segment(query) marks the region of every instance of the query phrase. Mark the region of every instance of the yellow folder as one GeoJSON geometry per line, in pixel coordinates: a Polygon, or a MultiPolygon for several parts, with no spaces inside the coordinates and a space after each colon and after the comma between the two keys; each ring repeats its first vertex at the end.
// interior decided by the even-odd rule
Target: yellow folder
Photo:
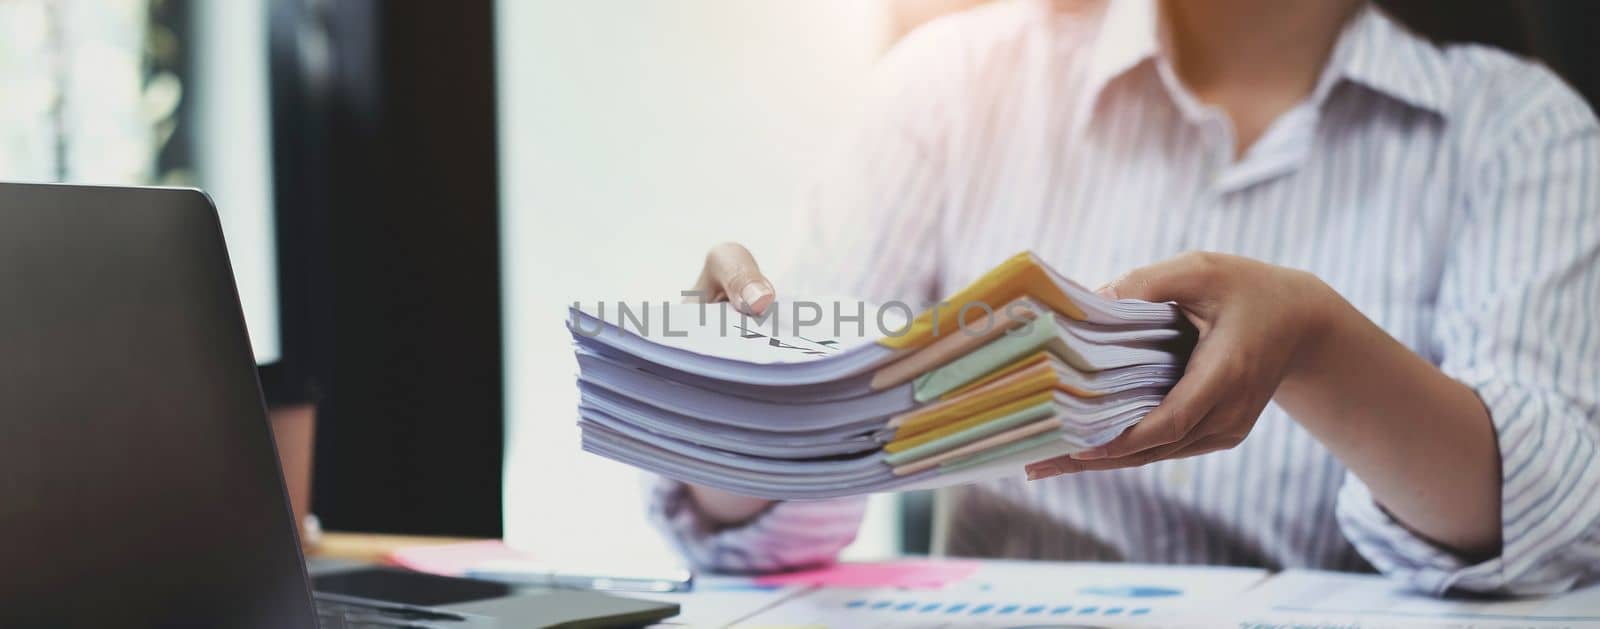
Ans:
{"type": "Polygon", "coordinates": [[[1009,302],[1020,297],[1028,296],[1064,316],[1079,320],[1087,319],[1084,312],[1064,291],[1060,280],[1030,252],[1026,251],[1013,256],[946,300],[940,305],[923,312],[911,323],[905,333],[880,339],[879,343],[894,349],[919,348],[958,330],[961,309],[969,304],[982,302],[992,311],[1000,310],[1009,302]]]}

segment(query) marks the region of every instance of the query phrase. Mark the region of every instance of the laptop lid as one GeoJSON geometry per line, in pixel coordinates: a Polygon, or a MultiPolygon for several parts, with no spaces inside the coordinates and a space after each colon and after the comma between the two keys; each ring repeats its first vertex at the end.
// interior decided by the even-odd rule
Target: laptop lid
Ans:
{"type": "Polygon", "coordinates": [[[262,401],[251,348],[216,212],[205,195],[193,190],[0,184],[0,444],[0,626],[123,626],[271,628],[316,627],[316,616],[262,401]]]}

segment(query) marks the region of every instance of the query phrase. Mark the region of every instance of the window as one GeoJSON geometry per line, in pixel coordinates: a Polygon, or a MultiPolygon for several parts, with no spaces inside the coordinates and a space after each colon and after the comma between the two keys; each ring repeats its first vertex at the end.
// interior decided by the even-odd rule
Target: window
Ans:
{"type": "Polygon", "coordinates": [[[280,351],[272,210],[264,0],[213,2],[122,0],[11,0],[0,3],[0,83],[9,87],[0,102],[0,180],[97,184],[194,186],[206,189],[218,206],[258,362],[276,361],[280,351]]]}
{"type": "MultiPolygon", "coordinates": [[[[771,265],[786,257],[784,233],[799,189],[858,103],[854,98],[888,35],[881,4],[848,0],[803,3],[722,1],[661,3],[591,2],[557,3],[502,0],[497,7],[507,405],[506,537],[545,559],[670,559],[669,551],[645,522],[639,474],[631,468],[578,451],[571,344],[563,326],[566,306],[576,299],[673,299],[693,282],[706,248],[722,240],[740,240],[771,265]]],[[[881,496],[851,553],[878,556],[895,550],[893,496],[881,496]]]]}

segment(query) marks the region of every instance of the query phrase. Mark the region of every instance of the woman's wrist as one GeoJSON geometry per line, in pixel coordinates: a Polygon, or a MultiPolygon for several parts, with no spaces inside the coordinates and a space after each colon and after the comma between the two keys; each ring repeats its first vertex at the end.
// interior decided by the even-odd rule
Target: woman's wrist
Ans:
{"type": "Polygon", "coordinates": [[[1296,277],[1293,283],[1299,288],[1293,292],[1299,306],[1299,331],[1290,338],[1294,344],[1280,388],[1314,385],[1319,375],[1334,367],[1341,353],[1360,351],[1359,345],[1352,345],[1351,318],[1363,316],[1331,287],[1313,274],[1295,271],[1296,277]]]}

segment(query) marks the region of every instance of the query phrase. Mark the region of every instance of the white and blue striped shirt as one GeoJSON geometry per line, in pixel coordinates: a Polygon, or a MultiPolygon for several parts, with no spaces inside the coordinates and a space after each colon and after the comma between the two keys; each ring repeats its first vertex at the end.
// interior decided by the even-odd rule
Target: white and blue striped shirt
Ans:
{"type": "MultiPolygon", "coordinates": [[[[1092,286],[1186,250],[1224,251],[1313,272],[1404,344],[1478,392],[1494,419],[1503,469],[1503,552],[1473,565],[1407,530],[1376,505],[1365,487],[1277,405],[1269,406],[1248,438],[1234,450],[1129,469],[983,484],[966,490],[951,527],[951,552],[980,556],[1379,570],[1433,593],[1453,588],[1522,593],[1555,592],[1600,573],[1600,187],[1600,129],[1586,103],[1545,68],[1478,45],[1438,47],[1406,31],[1376,9],[1365,8],[1346,26],[1311,97],[1279,118],[1237,161],[1228,118],[1186,92],[1170,66],[1151,1],[1112,3],[1009,3],[951,16],[918,30],[888,55],[865,128],[806,204],[800,224],[810,239],[795,273],[777,289],[924,303],[965,284],[1010,254],[1027,248],[1078,281],[1092,286]]],[[[677,484],[663,481],[655,495],[654,514],[692,560],[703,566],[740,571],[781,569],[828,560],[853,537],[865,506],[861,499],[779,504],[746,526],[714,531],[699,519],[677,484]]]]}

